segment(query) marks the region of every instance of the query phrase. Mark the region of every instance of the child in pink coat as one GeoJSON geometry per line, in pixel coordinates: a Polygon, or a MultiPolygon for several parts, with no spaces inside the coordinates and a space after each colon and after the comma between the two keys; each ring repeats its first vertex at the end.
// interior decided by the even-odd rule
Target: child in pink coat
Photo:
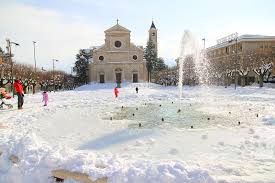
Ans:
{"type": "Polygon", "coordinates": [[[48,95],[47,91],[45,91],[41,94],[43,95],[43,99],[42,102],[44,102],[44,106],[47,106],[48,100],[48,95]]]}

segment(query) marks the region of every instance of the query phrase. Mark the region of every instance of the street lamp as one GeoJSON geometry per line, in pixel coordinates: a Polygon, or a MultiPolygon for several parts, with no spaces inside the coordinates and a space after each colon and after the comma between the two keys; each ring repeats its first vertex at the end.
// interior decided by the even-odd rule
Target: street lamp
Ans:
{"type": "Polygon", "coordinates": [[[11,45],[14,44],[16,46],[20,46],[18,43],[10,41],[10,39],[6,39],[7,43],[7,47],[9,54],[9,58],[11,65],[11,91],[13,92],[13,96],[14,98],[13,85],[13,64],[12,60],[11,56],[12,58],[11,45]]]}
{"type": "Polygon", "coordinates": [[[34,41],[33,40],[34,53],[34,62],[35,66],[34,64],[35,68],[35,75],[36,73],[36,59],[35,46],[36,42],[34,41]]]}
{"type": "Polygon", "coordinates": [[[204,38],[202,40],[203,42],[204,48],[205,50],[205,43],[206,39],[204,38]]]}
{"type": "Polygon", "coordinates": [[[51,60],[53,61],[53,79],[54,91],[55,89],[55,76],[54,71],[55,67],[54,63],[59,61],[56,59],[51,60]]]}

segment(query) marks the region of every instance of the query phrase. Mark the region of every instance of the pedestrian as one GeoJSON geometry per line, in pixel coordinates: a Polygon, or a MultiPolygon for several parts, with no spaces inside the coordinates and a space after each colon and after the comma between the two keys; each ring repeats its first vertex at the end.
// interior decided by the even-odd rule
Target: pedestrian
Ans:
{"type": "Polygon", "coordinates": [[[43,99],[42,102],[44,102],[44,106],[47,106],[48,102],[48,95],[47,91],[45,91],[41,94],[43,95],[43,99]]]}
{"type": "Polygon", "coordinates": [[[138,93],[139,89],[140,88],[136,87],[136,93],[138,93]]]}
{"type": "Polygon", "coordinates": [[[117,87],[114,88],[114,92],[116,99],[118,96],[118,94],[119,92],[117,87]]]}
{"type": "Polygon", "coordinates": [[[17,95],[18,99],[18,109],[22,109],[24,101],[24,97],[23,88],[21,84],[20,85],[20,80],[17,80],[17,78],[14,82],[13,87],[14,85],[14,89],[17,95]]]}

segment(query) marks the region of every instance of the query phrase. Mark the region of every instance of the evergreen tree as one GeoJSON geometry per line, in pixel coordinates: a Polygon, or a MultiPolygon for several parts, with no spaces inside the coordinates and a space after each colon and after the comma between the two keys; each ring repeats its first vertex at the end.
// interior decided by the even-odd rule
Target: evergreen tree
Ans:
{"type": "Polygon", "coordinates": [[[164,59],[160,57],[159,59],[158,57],[153,67],[153,71],[155,72],[163,70],[167,68],[167,66],[164,62],[164,59]]]}
{"type": "Polygon", "coordinates": [[[4,60],[5,54],[4,50],[0,47],[0,62],[2,58],[3,59],[2,62],[4,60]]]}
{"type": "Polygon", "coordinates": [[[89,79],[88,76],[88,69],[90,61],[89,61],[92,57],[92,50],[88,50],[81,49],[77,55],[76,54],[76,58],[75,67],[74,65],[73,70],[76,74],[76,80],[77,84],[87,84],[89,79]]]}
{"type": "Polygon", "coordinates": [[[1,47],[0,48],[0,64],[2,64],[4,62],[3,57],[4,53],[1,47]]]}
{"type": "Polygon", "coordinates": [[[148,82],[152,81],[151,80],[151,74],[157,61],[157,54],[155,50],[155,46],[153,42],[151,41],[153,40],[149,40],[147,43],[147,47],[146,45],[144,56],[147,62],[146,61],[146,65],[148,73],[148,82]]]}

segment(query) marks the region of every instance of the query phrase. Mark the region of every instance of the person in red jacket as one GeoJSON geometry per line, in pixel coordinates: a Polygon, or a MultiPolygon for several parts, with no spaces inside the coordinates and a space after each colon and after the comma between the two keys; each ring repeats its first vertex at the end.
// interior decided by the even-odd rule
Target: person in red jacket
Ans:
{"type": "Polygon", "coordinates": [[[118,96],[118,94],[119,92],[117,87],[114,88],[114,92],[116,99],[118,96]]]}
{"type": "Polygon", "coordinates": [[[21,85],[19,80],[15,80],[13,85],[14,87],[14,89],[18,97],[18,109],[22,109],[22,108],[24,101],[23,97],[24,97],[23,89],[22,85],[21,85]]]}

